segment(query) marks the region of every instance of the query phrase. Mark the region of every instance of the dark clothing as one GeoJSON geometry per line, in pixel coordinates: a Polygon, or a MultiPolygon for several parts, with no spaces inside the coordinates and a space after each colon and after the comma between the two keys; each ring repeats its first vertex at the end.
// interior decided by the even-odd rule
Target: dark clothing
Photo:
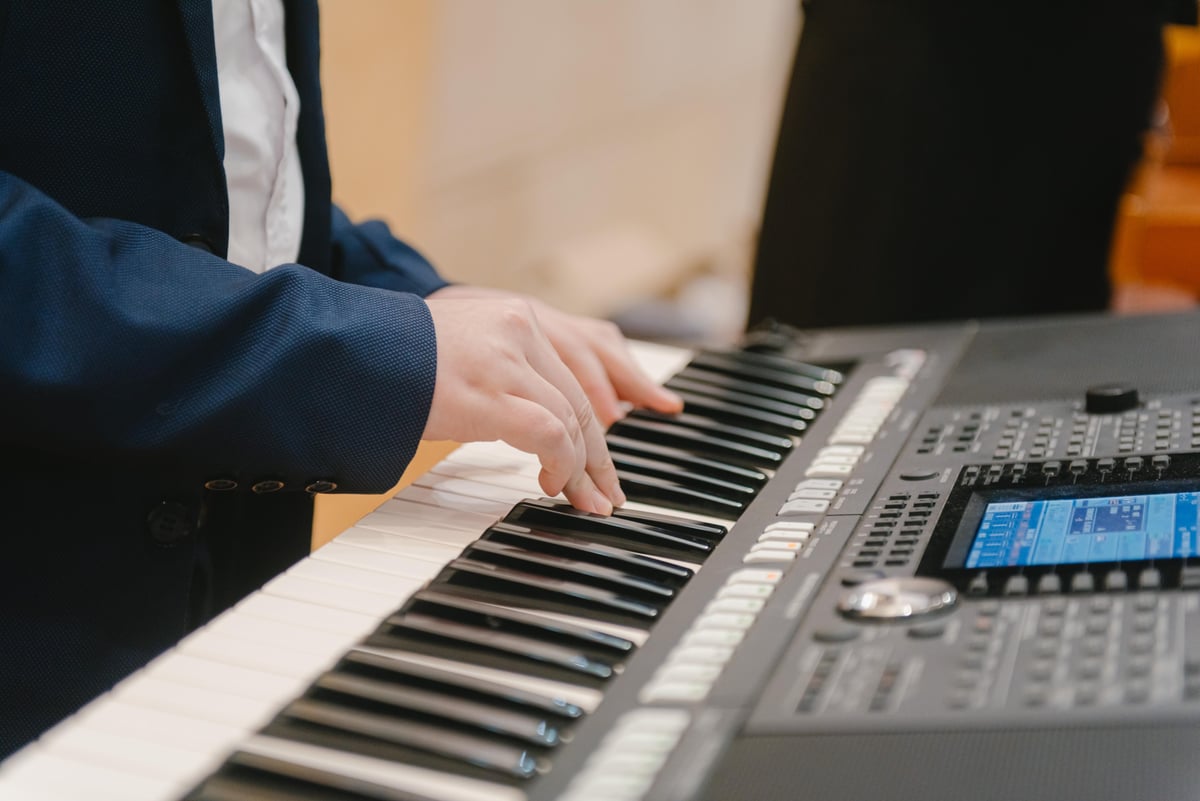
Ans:
{"type": "Polygon", "coordinates": [[[1163,54],[1161,32],[1169,4],[1160,0],[1102,0],[1095,2],[950,3],[937,0],[810,0],[797,52],[771,177],[752,288],[750,324],[768,317],[806,327],[1101,310],[1108,302],[1107,256],[1119,198],[1137,158],[1156,96],[1163,54]]]}
{"type": "Polygon", "coordinates": [[[417,446],[434,388],[436,355],[432,321],[421,296],[445,284],[428,263],[377,223],[354,226],[331,203],[320,93],[317,0],[286,1],[288,63],[302,103],[298,139],[307,196],[300,262],[257,275],[226,262],[228,213],[211,3],[206,0],[128,0],[99,3],[0,0],[0,337],[0,485],[5,491],[0,581],[0,756],[14,749],[308,551],[312,488],[380,492],[392,487],[417,446]]]}

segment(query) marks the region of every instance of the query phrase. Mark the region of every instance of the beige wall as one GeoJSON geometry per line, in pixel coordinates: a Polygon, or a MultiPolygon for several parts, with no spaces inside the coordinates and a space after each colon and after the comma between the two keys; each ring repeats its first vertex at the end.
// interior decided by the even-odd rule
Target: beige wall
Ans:
{"type": "Polygon", "coordinates": [[[453,279],[529,290],[566,307],[591,313],[607,314],[642,296],[668,291],[705,265],[742,272],[756,225],[798,16],[793,0],[325,0],[323,67],[335,198],[355,216],[382,216],[453,279]]]}

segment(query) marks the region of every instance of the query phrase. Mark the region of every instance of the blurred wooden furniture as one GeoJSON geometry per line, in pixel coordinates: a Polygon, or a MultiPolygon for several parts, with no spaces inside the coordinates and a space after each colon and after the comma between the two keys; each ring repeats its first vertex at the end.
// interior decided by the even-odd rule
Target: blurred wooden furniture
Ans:
{"type": "Polygon", "coordinates": [[[1118,311],[1136,312],[1174,309],[1195,304],[1200,296],[1200,28],[1172,26],[1166,30],[1167,65],[1162,96],[1169,120],[1164,130],[1149,135],[1144,159],[1122,203],[1113,251],[1114,308],[1118,311]]]}
{"type": "Polygon", "coordinates": [[[380,495],[362,495],[346,494],[318,495],[315,500],[312,545],[313,550],[320,547],[365,516],[445,458],[458,444],[450,442],[422,442],[409,466],[396,486],[390,492],[380,495]]]}

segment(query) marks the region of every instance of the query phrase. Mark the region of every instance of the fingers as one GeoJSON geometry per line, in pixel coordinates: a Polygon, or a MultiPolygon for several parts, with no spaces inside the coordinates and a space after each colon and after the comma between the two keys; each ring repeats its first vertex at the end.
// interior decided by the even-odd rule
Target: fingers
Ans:
{"type": "Polygon", "coordinates": [[[530,304],[510,299],[464,299],[428,300],[438,342],[438,373],[425,430],[425,438],[470,441],[499,439],[537,456],[543,467],[538,480],[547,495],[562,493],[581,510],[606,514],[625,500],[603,434],[603,428],[582,386],[545,336],[530,304]]]}
{"type": "MultiPolygon", "coordinates": [[[[550,388],[560,393],[570,408],[557,414],[573,437],[578,433],[577,449],[584,457],[582,468],[567,480],[562,490],[568,497],[589,495],[592,489],[598,489],[613,506],[624,503],[625,497],[619,486],[619,480],[604,438],[604,430],[587,395],[573,373],[561,359],[549,343],[545,341],[544,346],[533,349],[530,354],[530,364],[550,385],[542,388],[543,393],[550,388]]],[[[553,412],[555,405],[551,402],[544,402],[553,412]]]]}
{"type": "Polygon", "coordinates": [[[660,412],[672,414],[683,410],[683,401],[678,395],[653,381],[632,358],[622,334],[614,324],[600,321],[592,321],[594,332],[592,342],[597,359],[603,372],[602,381],[619,398],[637,407],[646,407],[660,412]]]}
{"type": "Polygon", "coordinates": [[[582,510],[606,515],[611,513],[614,505],[613,499],[599,489],[587,471],[587,458],[581,428],[574,420],[572,411],[561,417],[541,402],[512,396],[504,418],[511,423],[511,429],[501,435],[502,439],[520,450],[536,454],[542,466],[538,479],[542,490],[549,496],[564,494],[573,506],[582,510]]]}

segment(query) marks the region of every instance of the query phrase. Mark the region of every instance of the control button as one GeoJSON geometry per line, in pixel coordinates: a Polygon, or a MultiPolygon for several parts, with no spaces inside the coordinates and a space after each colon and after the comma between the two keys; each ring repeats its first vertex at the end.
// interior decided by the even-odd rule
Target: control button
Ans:
{"type": "Polygon", "coordinates": [[[806,469],[805,474],[808,477],[824,477],[831,478],[848,475],[854,470],[852,465],[839,465],[817,462],[806,469]]]}
{"type": "Polygon", "coordinates": [[[1027,577],[1023,575],[1014,575],[1009,577],[1004,588],[1004,594],[1010,596],[1027,595],[1029,590],[1029,585],[1027,577]]]}
{"type": "Polygon", "coordinates": [[[323,494],[333,492],[338,486],[335,482],[327,480],[315,480],[305,487],[305,491],[310,494],[323,494]]]}
{"type": "Polygon", "coordinates": [[[1053,573],[1047,573],[1039,577],[1037,585],[1037,592],[1040,594],[1057,594],[1062,592],[1062,585],[1060,575],[1053,573]]]}
{"type": "Polygon", "coordinates": [[[789,496],[788,500],[806,499],[825,500],[832,500],[836,495],[836,491],[829,490],[805,488],[794,491],[789,496]]]}
{"type": "Polygon", "coordinates": [[[744,639],[744,634],[741,630],[729,629],[698,629],[689,631],[682,640],[682,644],[687,647],[698,646],[710,646],[735,647],[744,639]]]}
{"type": "Polygon", "coordinates": [[[735,652],[732,647],[724,646],[708,646],[696,645],[694,646],[683,646],[676,649],[671,653],[671,660],[691,664],[707,664],[720,665],[729,661],[735,652]]]}
{"type": "Polygon", "coordinates": [[[795,551],[783,550],[774,549],[776,550],[757,550],[746,554],[742,560],[744,564],[754,564],[785,563],[795,560],[797,555],[795,551]]]}
{"type": "Polygon", "coordinates": [[[1143,680],[1129,682],[1125,690],[1125,700],[1130,703],[1138,704],[1147,702],[1150,697],[1150,686],[1148,682],[1143,680]]]}
{"type": "Polygon", "coordinates": [[[825,500],[801,499],[787,501],[780,509],[778,515],[797,514],[817,514],[824,513],[829,508],[829,502],[825,500]]]}
{"type": "Polygon", "coordinates": [[[238,486],[238,482],[232,479],[226,478],[217,478],[204,482],[204,488],[211,491],[221,492],[235,490],[238,486]]]}
{"type": "Polygon", "coordinates": [[[833,479],[807,479],[798,483],[795,488],[797,490],[807,489],[838,490],[844,485],[844,481],[833,479]]]}
{"type": "Polygon", "coordinates": [[[754,598],[765,599],[770,596],[774,589],[771,585],[756,583],[732,583],[721,588],[717,594],[717,598],[754,598]]]}
{"type": "Polygon", "coordinates": [[[807,540],[810,536],[809,532],[803,531],[766,531],[757,538],[759,543],[777,542],[781,543],[793,542],[798,544],[807,540]]]}
{"type": "Polygon", "coordinates": [[[1180,588],[1186,590],[1200,589],[1200,567],[1190,567],[1186,566],[1180,569],[1179,582],[1180,588]]]}
{"type": "Polygon", "coordinates": [[[973,577],[967,586],[967,593],[972,596],[985,595],[989,592],[989,585],[986,573],[980,573],[973,577]]]}
{"type": "Polygon", "coordinates": [[[1138,585],[1140,589],[1147,590],[1159,589],[1161,587],[1162,579],[1160,571],[1152,567],[1148,567],[1140,571],[1138,579],[1138,585]]]}
{"type": "Polygon", "coordinates": [[[655,678],[656,683],[712,683],[720,674],[722,666],[710,664],[698,664],[672,663],[666,665],[656,673],[655,678]]]}
{"type": "Polygon", "coordinates": [[[940,623],[930,623],[911,627],[907,631],[907,636],[914,639],[933,639],[941,637],[945,632],[945,626],[940,623]]]}
{"type": "Polygon", "coordinates": [[[981,616],[993,616],[999,613],[1001,606],[999,601],[992,600],[979,602],[976,606],[977,614],[981,616]]]}
{"type": "Polygon", "coordinates": [[[1075,593],[1088,593],[1093,592],[1095,588],[1094,577],[1089,572],[1080,572],[1073,575],[1071,579],[1071,591],[1075,593]]]}
{"type": "Polygon", "coordinates": [[[664,701],[683,702],[693,702],[701,700],[706,697],[711,687],[711,682],[660,682],[656,681],[644,688],[638,697],[644,702],[664,701]]]}
{"type": "Polygon", "coordinates": [[[1124,469],[1130,472],[1136,472],[1141,470],[1144,465],[1144,459],[1139,456],[1132,456],[1124,459],[1123,463],[1124,469]]]}
{"type": "Polygon", "coordinates": [[[861,633],[860,629],[842,626],[838,627],[830,627],[819,629],[813,632],[813,639],[818,642],[827,643],[839,643],[851,641],[859,637],[861,633]]]}
{"type": "Polygon", "coordinates": [[[881,571],[877,570],[859,570],[847,574],[841,577],[840,582],[844,587],[852,587],[857,586],[866,582],[884,578],[885,574],[881,571]]]}
{"type": "Polygon", "coordinates": [[[922,481],[934,479],[940,475],[939,471],[933,470],[926,470],[924,471],[912,471],[904,472],[899,475],[899,479],[905,481],[922,481]]]}
{"type": "Polygon", "coordinates": [[[1070,462],[1068,466],[1069,472],[1077,476],[1081,475],[1087,472],[1088,464],[1086,460],[1078,459],[1070,462]]]}
{"type": "Polygon", "coordinates": [[[1099,696],[1098,689],[1094,684],[1088,683],[1086,684],[1081,684],[1076,687],[1074,700],[1077,705],[1089,706],[1094,705],[1097,701],[1099,696]]]}
{"type": "Polygon", "coordinates": [[[767,570],[748,569],[736,571],[730,575],[726,581],[727,586],[736,583],[753,583],[773,585],[779,582],[783,576],[783,572],[776,570],[767,570]]]}
{"type": "Polygon", "coordinates": [[[722,599],[716,599],[708,603],[705,608],[705,612],[718,612],[752,614],[758,614],[765,606],[765,602],[760,599],[744,598],[726,598],[722,599]]]}
{"type": "Polygon", "coordinates": [[[1041,472],[1045,477],[1052,478],[1058,476],[1061,471],[1062,464],[1057,461],[1047,461],[1042,465],[1041,472]]]}
{"type": "Polygon", "coordinates": [[[1104,586],[1106,591],[1115,592],[1124,592],[1128,587],[1128,581],[1127,574],[1122,570],[1110,570],[1105,577],[1104,586]]]}
{"type": "Polygon", "coordinates": [[[1115,467],[1115,460],[1112,458],[1102,458],[1097,461],[1097,469],[1102,473],[1112,472],[1115,467]]]}
{"type": "Polygon", "coordinates": [[[915,618],[951,609],[957,602],[958,593],[953,586],[941,580],[920,577],[883,578],[862,584],[845,591],[838,603],[838,610],[844,615],[853,619],[872,619],[883,620],[915,618]]]}
{"type": "Polygon", "coordinates": [[[1053,616],[1062,616],[1066,611],[1068,605],[1066,599],[1061,597],[1056,597],[1045,600],[1041,605],[1043,614],[1053,616]]]}
{"type": "Polygon", "coordinates": [[[1165,454],[1154,455],[1151,461],[1151,464],[1154,469],[1161,471],[1169,467],[1171,461],[1169,456],[1165,454]]]}
{"type": "Polygon", "coordinates": [[[1088,388],[1085,395],[1085,409],[1090,414],[1114,414],[1128,411],[1137,408],[1139,401],[1138,391],[1135,387],[1119,384],[1106,384],[1088,388]]]}
{"type": "Polygon", "coordinates": [[[276,492],[284,487],[284,482],[272,479],[268,479],[257,482],[251,486],[251,491],[256,494],[264,494],[276,492]]]}
{"type": "Polygon", "coordinates": [[[755,622],[756,616],[752,614],[712,612],[702,615],[694,623],[695,629],[725,629],[744,630],[749,628],[755,622]]]}
{"type": "Polygon", "coordinates": [[[793,532],[812,532],[815,528],[815,523],[808,521],[779,521],[768,524],[764,529],[765,532],[776,532],[780,531],[793,532]]]}

